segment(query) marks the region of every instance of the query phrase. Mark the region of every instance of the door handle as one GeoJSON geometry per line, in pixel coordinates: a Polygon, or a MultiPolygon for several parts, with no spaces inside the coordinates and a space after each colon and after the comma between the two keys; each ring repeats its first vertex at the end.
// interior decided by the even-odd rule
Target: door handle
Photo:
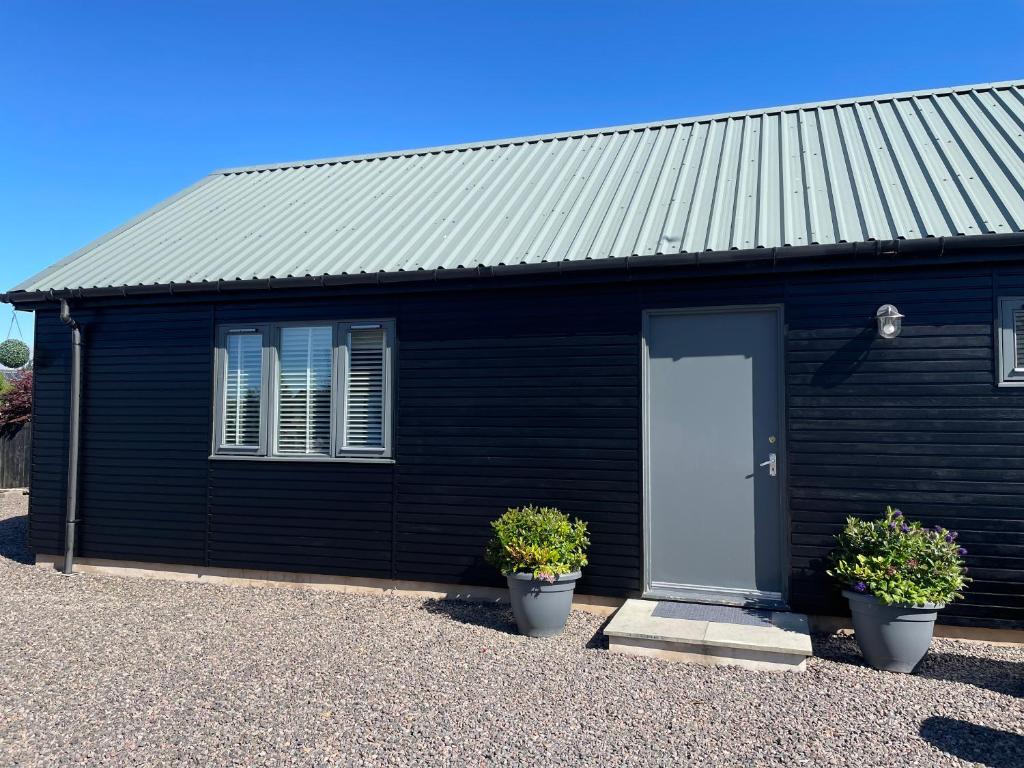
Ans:
{"type": "Polygon", "coordinates": [[[777,458],[777,453],[771,452],[767,460],[759,464],[760,467],[768,467],[770,477],[776,477],[778,473],[777,458]]]}

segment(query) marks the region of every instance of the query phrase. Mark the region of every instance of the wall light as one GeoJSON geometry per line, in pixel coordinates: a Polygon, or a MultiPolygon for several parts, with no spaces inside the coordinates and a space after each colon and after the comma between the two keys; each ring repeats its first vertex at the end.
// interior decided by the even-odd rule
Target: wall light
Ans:
{"type": "Polygon", "coordinates": [[[893,304],[884,304],[877,309],[876,314],[876,318],[879,336],[885,339],[892,339],[899,335],[901,331],[901,323],[903,316],[893,304]]]}

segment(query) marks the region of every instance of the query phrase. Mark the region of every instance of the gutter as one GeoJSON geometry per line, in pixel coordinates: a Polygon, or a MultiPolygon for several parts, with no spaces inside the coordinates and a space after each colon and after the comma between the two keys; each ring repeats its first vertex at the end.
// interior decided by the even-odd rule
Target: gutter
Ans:
{"type": "Polygon", "coordinates": [[[65,299],[110,298],[168,295],[225,294],[251,291],[301,288],[327,288],[366,285],[377,286],[413,283],[451,283],[469,279],[526,277],[536,275],[563,277],[598,273],[642,277],[643,273],[666,268],[689,268],[701,271],[739,268],[748,272],[787,272],[791,271],[862,268],[879,264],[912,263],[916,258],[948,261],[969,260],[970,253],[1024,248],[1024,232],[899,240],[871,241],[823,245],[789,246],[695,253],[663,254],[581,260],[391,272],[220,280],[211,281],[1,292],[0,301],[15,304],[46,303],[65,299]]]}
{"type": "Polygon", "coordinates": [[[1024,233],[996,234],[781,247],[695,253],[663,254],[598,259],[391,272],[220,280],[210,281],[7,292],[0,295],[0,301],[11,303],[43,303],[69,298],[121,298],[162,295],[223,294],[250,291],[302,288],[326,288],[364,285],[381,286],[403,283],[453,282],[466,279],[524,277],[533,275],[568,276],[585,273],[625,274],[630,276],[657,269],[685,267],[708,270],[726,267],[745,267],[750,271],[770,272],[865,267],[881,261],[889,264],[916,259],[956,260],[970,253],[1024,247],[1024,233]]]}
{"type": "Polygon", "coordinates": [[[72,575],[76,533],[78,522],[78,490],[81,398],[82,342],[82,331],[80,325],[71,316],[67,299],[60,299],[60,319],[71,329],[72,339],[70,398],[70,420],[66,504],[65,539],[65,551],[63,569],[64,575],[72,575]]]}

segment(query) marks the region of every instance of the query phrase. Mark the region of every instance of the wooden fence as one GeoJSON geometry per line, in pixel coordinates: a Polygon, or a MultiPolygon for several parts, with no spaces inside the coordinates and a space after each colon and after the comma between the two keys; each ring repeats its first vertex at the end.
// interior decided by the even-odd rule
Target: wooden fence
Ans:
{"type": "Polygon", "coordinates": [[[0,488],[16,488],[28,486],[31,457],[31,446],[32,426],[30,422],[18,428],[0,432],[0,488]]]}

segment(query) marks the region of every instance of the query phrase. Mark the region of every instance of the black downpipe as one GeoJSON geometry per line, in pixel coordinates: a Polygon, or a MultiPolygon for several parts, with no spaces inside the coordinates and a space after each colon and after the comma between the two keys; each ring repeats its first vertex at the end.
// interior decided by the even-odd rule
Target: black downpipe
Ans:
{"type": "Polygon", "coordinates": [[[67,575],[73,574],[73,561],[75,545],[76,527],[78,523],[78,495],[79,449],[82,354],[82,332],[78,323],[71,317],[67,300],[62,298],[60,306],[60,319],[71,328],[72,336],[69,448],[68,462],[66,509],[65,550],[63,573],[67,575]]]}

